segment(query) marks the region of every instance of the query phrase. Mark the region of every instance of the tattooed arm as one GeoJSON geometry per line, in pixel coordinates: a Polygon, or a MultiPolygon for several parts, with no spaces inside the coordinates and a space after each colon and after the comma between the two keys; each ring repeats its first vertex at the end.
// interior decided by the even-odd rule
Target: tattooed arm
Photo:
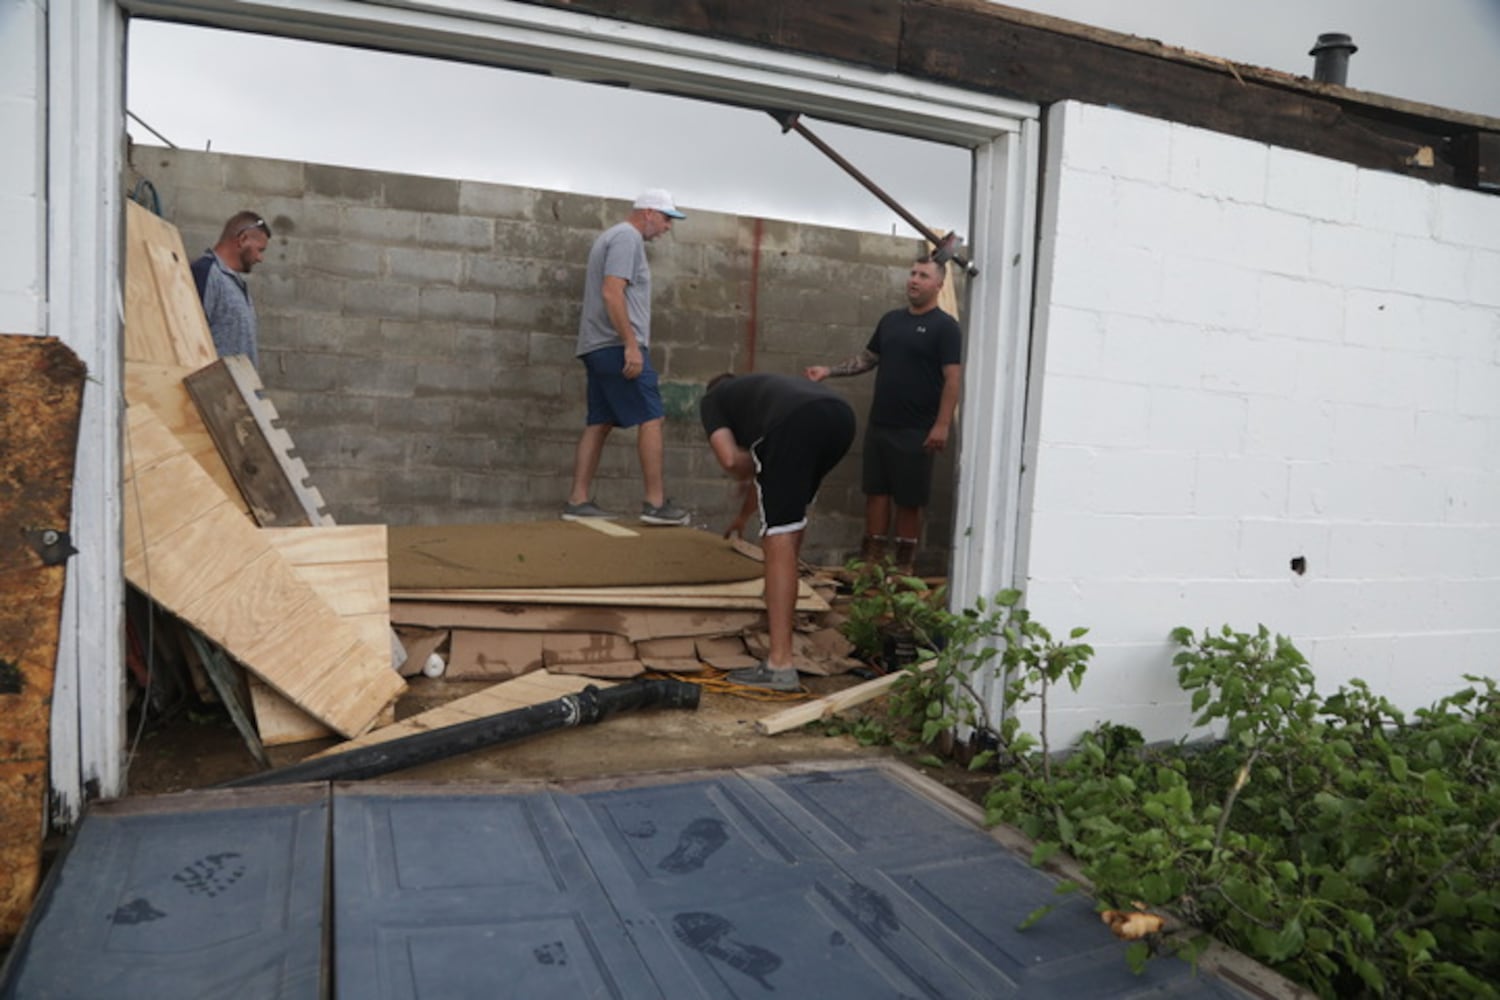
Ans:
{"type": "Polygon", "coordinates": [[[867,349],[832,366],[812,366],[805,368],[804,376],[817,383],[831,377],[845,377],[861,374],[874,368],[879,365],[879,356],[867,349]]]}

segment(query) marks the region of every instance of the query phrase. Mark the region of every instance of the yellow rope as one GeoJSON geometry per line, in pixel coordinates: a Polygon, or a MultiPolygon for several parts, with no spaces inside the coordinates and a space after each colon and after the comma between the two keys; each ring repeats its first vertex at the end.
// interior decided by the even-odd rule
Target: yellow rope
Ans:
{"type": "Polygon", "coordinates": [[[796,702],[810,699],[812,695],[804,689],[797,692],[780,692],[757,687],[736,684],[728,679],[728,672],[707,666],[702,672],[694,674],[680,674],[655,671],[648,671],[643,675],[649,679],[671,679],[695,684],[707,692],[764,702],[796,702]]]}

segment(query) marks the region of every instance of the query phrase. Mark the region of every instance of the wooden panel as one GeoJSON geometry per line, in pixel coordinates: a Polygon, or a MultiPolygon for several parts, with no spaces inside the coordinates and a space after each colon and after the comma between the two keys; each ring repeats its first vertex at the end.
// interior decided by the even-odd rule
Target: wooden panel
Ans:
{"type": "MultiPolygon", "coordinates": [[[[405,686],[391,667],[388,649],[378,656],[297,574],[264,537],[225,501],[185,519],[182,512],[202,510],[194,495],[220,491],[194,463],[168,459],[147,467],[126,467],[126,573],[131,582],[205,634],[295,704],[346,737],[364,731],[405,686]],[[137,503],[135,496],[157,497],[171,492],[181,499],[165,505],[137,503]]],[[[154,455],[179,445],[151,410],[133,405],[126,412],[132,455],[154,455]]]]}
{"type": "Polygon", "coordinates": [[[215,360],[217,356],[190,270],[190,263],[177,228],[129,199],[126,203],[126,257],[125,360],[177,366],[195,370],[215,360]]]}
{"type": "Polygon", "coordinates": [[[0,336],[0,381],[5,395],[0,409],[0,547],[0,577],[4,582],[4,600],[0,602],[0,946],[8,943],[19,930],[31,906],[38,882],[46,817],[50,711],[67,561],[73,550],[69,539],[72,489],[85,369],[77,357],[54,337],[0,336]],[[45,531],[59,533],[50,543],[45,531]]]}
{"type": "Polygon", "coordinates": [[[214,441],[204,424],[183,380],[192,370],[172,365],[157,365],[140,362],[127,362],[125,366],[127,404],[149,406],[170,430],[185,449],[209,475],[231,501],[249,517],[249,510],[214,441]]]}
{"type": "MultiPolygon", "coordinates": [[[[385,524],[265,529],[260,532],[294,569],[370,648],[373,656],[384,655],[389,661],[392,637],[389,610],[385,524]]],[[[265,745],[276,746],[331,737],[333,732],[287,700],[268,685],[251,678],[250,691],[258,730],[265,745]]],[[[378,720],[378,725],[394,721],[393,715],[378,720]]]]}
{"type": "Polygon", "coordinates": [[[311,523],[295,490],[277,460],[276,454],[262,433],[248,403],[222,360],[186,376],[185,383],[203,421],[240,492],[248,502],[250,511],[258,524],[264,527],[306,525],[311,523]]]}
{"type": "Polygon", "coordinates": [[[557,676],[541,670],[502,683],[346,742],[334,746],[313,756],[323,756],[489,716],[554,700],[569,694],[574,694],[589,686],[604,688],[611,686],[610,682],[580,677],[557,676]]]}

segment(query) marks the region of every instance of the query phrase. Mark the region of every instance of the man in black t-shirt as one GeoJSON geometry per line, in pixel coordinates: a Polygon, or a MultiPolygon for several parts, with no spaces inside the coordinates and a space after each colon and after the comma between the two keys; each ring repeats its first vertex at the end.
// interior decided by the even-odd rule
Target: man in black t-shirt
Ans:
{"type": "Polygon", "coordinates": [[[710,446],[723,469],[743,484],[744,500],[725,537],[742,534],[752,512],[760,508],[766,604],[770,647],[767,658],[760,666],[729,672],[731,682],[791,692],[800,688],[792,655],[800,551],[807,521],[807,511],[824,477],[846,455],[855,435],[856,420],[849,404],[828,389],[791,376],[775,374],[718,375],[709,384],[699,408],[710,446]]]}
{"type": "Polygon", "coordinates": [[[923,510],[929,501],[934,457],[947,446],[961,385],[962,336],[957,320],[937,306],[945,277],[945,265],[923,257],[911,265],[906,288],[908,307],[890,311],[880,320],[864,351],[835,365],[807,367],[805,376],[815,382],[858,374],[877,368],[876,383],[865,434],[862,485],[866,498],[866,530],[860,558],[878,562],[885,557],[894,504],[895,562],[901,572],[912,573],[923,510]]]}

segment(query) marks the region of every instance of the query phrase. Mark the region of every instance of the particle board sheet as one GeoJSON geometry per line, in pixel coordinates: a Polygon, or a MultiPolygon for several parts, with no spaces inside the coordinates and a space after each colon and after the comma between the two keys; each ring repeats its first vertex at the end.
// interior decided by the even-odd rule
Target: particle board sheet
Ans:
{"type": "Polygon", "coordinates": [[[115,1000],[200,1000],[211,997],[244,1000],[320,1000],[328,995],[324,953],[329,807],[324,785],[193,794],[92,803],[48,879],[40,904],[0,977],[0,998],[111,998],[115,1000]]]}
{"type": "Polygon", "coordinates": [[[4,387],[0,410],[0,560],[4,599],[0,604],[0,945],[15,936],[33,900],[39,879],[47,803],[51,704],[68,558],[73,554],[70,533],[75,458],[86,370],[73,351],[54,338],[0,335],[0,384],[4,387]]]}
{"type": "Polygon", "coordinates": [[[575,694],[590,686],[602,688],[611,686],[611,682],[581,677],[558,676],[538,671],[503,682],[329,748],[312,756],[325,756],[437,729],[555,700],[570,694],[575,694]]]}
{"type": "Polygon", "coordinates": [[[196,370],[215,361],[217,354],[191,274],[189,258],[177,228],[137,203],[126,200],[126,238],[125,359],[196,370]]]}
{"type": "Polygon", "coordinates": [[[753,580],[761,577],[762,566],[738,553],[729,541],[714,533],[687,527],[657,527],[625,534],[605,534],[582,523],[558,521],[487,524],[393,526],[389,537],[392,591],[474,589],[588,588],[707,584],[753,580]]]}
{"type": "Polygon", "coordinates": [[[396,784],[343,786],[334,814],[334,974],[340,996],[374,1000],[402,997],[578,998],[776,997],[839,1000],[897,997],[987,1000],[1168,995],[1181,998],[1244,998],[1241,991],[1178,960],[1154,961],[1138,977],[1084,895],[1058,896],[1055,878],[1000,846],[983,828],[882,767],[751,770],[497,791],[470,785],[462,792],[396,784]],[[1016,928],[1043,904],[1056,909],[1026,932],[1016,928]]]}
{"type": "Polygon", "coordinates": [[[148,408],[132,405],[127,411],[129,450],[125,486],[125,569],[128,580],[214,641],[293,703],[340,734],[350,738],[367,729],[406,685],[390,667],[389,652],[376,656],[365,641],[297,575],[285,558],[248,523],[148,408]]]}
{"type": "Polygon", "coordinates": [[[662,637],[732,635],[753,628],[766,628],[764,610],[702,609],[666,609],[646,607],[612,607],[562,604],[488,603],[473,601],[436,601],[403,599],[391,602],[391,616],[393,623],[428,628],[463,628],[499,631],[613,632],[636,642],[662,637]]]}

